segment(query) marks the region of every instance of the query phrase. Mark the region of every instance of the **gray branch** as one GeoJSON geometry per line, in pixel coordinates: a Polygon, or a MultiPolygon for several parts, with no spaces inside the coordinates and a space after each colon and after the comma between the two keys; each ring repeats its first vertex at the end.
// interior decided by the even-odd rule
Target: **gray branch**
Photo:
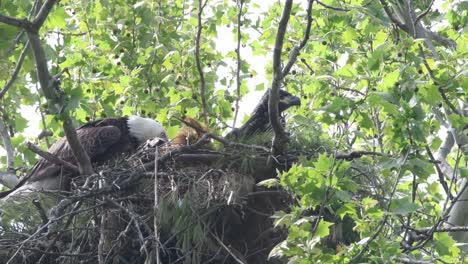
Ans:
{"type": "Polygon", "coordinates": [[[0,172],[0,183],[10,188],[12,188],[18,183],[19,179],[16,177],[14,167],[14,151],[11,142],[8,132],[7,128],[1,119],[0,121],[0,133],[2,137],[7,157],[7,170],[3,172],[0,172]]]}
{"type": "Polygon", "coordinates": [[[286,0],[282,15],[278,27],[273,55],[273,80],[268,103],[269,117],[274,134],[272,149],[273,155],[284,152],[283,151],[287,142],[287,136],[284,129],[280,123],[278,106],[279,100],[279,92],[281,83],[284,78],[281,65],[281,56],[286,30],[290,15],[292,6],[292,0],[286,0]]]}

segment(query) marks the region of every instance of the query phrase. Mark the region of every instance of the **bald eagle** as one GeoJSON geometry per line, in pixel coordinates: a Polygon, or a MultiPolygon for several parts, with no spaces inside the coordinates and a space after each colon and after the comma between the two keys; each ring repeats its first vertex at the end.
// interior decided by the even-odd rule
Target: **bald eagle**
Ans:
{"type": "MultiPolygon", "coordinates": [[[[99,165],[112,160],[123,154],[131,154],[137,149],[139,145],[145,142],[149,139],[158,138],[164,142],[168,141],[166,132],[162,125],[152,119],[135,116],[130,117],[112,118],[107,118],[87,123],[77,129],[77,136],[93,164],[99,165]]],[[[66,184],[62,183],[62,179],[77,176],[76,173],[69,170],[60,165],[54,164],[42,157],[34,166],[26,178],[26,185],[23,181],[14,188],[0,194],[0,198],[4,197],[11,193],[17,189],[50,190],[66,188],[66,184]]],[[[66,138],[61,138],[49,148],[49,152],[59,158],[72,164],[76,164],[76,160],[68,143],[66,138]]]]}

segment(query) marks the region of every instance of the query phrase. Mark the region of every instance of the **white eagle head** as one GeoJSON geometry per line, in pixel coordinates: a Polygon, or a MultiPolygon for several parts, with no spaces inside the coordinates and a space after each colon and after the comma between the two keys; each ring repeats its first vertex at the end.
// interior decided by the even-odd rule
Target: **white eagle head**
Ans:
{"type": "Polygon", "coordinates": [[[145,118],[137,116],[130,116],[128,119],[128,126],[130,134],[136,138],[140,144],[154,138],[158,138],[167,143],[168,139],[166,131],[161,124],[150,118],[145,118]]]}

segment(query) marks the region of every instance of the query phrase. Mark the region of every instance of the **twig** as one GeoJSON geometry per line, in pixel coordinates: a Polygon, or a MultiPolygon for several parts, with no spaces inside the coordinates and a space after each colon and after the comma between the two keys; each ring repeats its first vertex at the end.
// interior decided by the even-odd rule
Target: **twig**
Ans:
{"type": "MultiPolygon", "coordinates": [[[[453,198],[453,196],[445,180],[445,178],[444,174],[441,169],[437,163],[434,163],[439,179],[440,182],[443,188],[450,200],[454,199],[453,198]]],[[[426,151],[430,158],[432,160],[436,161],[428,145],[425,146],[426,151]]]]}
{"type": "Polygon", "coordinates": [[[33,152],[39,155],[48,161],[54,164],[63,166],[71,170],[75,173],[78,173],[79,171],[78,167],[73,164],[72,164],[57,157],[49,152],[43,150],[34,144],[30,142],[27,142],[27,147],[33,152]]]}
{"type": "Polygon", "coordinates": [[[44,131],[44,135],[43,135],[46,141],[47,146],[49,149],[51,145],[49,140],[49,136],[52,136],[53,134],[48,135],[50,134],[46,133],[51,131],[47,131],[47,126],[46,124],[44,112],[41,105],[41,97],[39,91],[39,89],[37,83],[36,84],[36,89],[38,96],[37,95],[38,99],[39,107],[38,105],[39,112],[41,116],[42,126],[43,124],[43,130],[39,136],[38,135],[38,139],[42,139],[41,138],[40,136],[43,134],[44,131]]]}
{"type": "Polygon", "coordinates": [[[159,247],[160,243],[158,221],[159,214],[158,185],[159,184],[158,177],[158,167],[159,151],[159,147],[157,146],[155,147],[154,168],[154,208],[153,206],[154,212],[153,211],[154,217],[154,227],[155,245],[156,263],[159,264],[161,263],[159,252],[160,248],[159,247]]]}
{"type": "Polygon", "coordinates": [[[387,2],[384,0],[380,0],[380,2],[383,7],[385,12],[392,22],[397,25],[397,26],[405,31],[408,31],[409,27],[397,18],[394,15],[391,11],[389,7],[387,2]]]}
{"type": "Polygon", "coordinates": [[[36,207],[43,222],[43,225],[46,225],[49,221],[49,220],[46,213],[39,200],[35,198],[35,199],[32,200],[33,205],[36,207]]]}
{"type": "MultiPolygon", "coordinates": [[[[371,243],[375,240],[385,225],[387,221],[390,214],[385,214],[384,218],[379,226],[377,230],[366,242],[362,249],[351,259],[349,263],[353,263],[357,262],[367,249],[371,243]]],[[[404,166],[400,165],[396,180],[394,184],[388,200],[387,210],[388,212],[394,195],[401,177],[403,173],[402,167],[404,166]]],[[[409,154],[409,150],[405,155],[405,156],[401,164],[405,163],[408,157],[409,154]]]]}
{"type": "Polygon", "coordinates": [[[322,2],[318,0],[315,0],[317,3],[326,8],[331,9],[337,11],[342,11],[346,12],[351,10],[349,9],[336,7],[325,4],[322,2]]]}
{"type": "Polygon", "coordinates": [[[338,154],[334,157],[337,159],[341,159],[350,160],[357,158],[359,158],[365,155],[379,156],[383,156],[383,154],[379,152],[367,151],[352,151],[351,153],[347,154],[338,154]]]}
{"type": "Polygon", "coordinates": [[[431,2],[425,11],[419,15],[417,17],[414,22],[414,24],[417,24],[419,21],[420,20],[425,16],[426,16],[431,9],[433,5],[434,1],[434,0],[431,1],[431,2]]]}
{"type": "Polygon", "coordinates": [[[200,145],[205,144],[209,137],[221,143],[226,146],[247,148],[259,150],[267,152],[269,152],[268,148],[262,146],[252,145],[234,142],[227,140],[224,138],[201,129],[198,127],[194,126],[188,122],[182,119],[175,117],[175,119],[176,119],[185,124],[185,125],[194,129],[198,132],[204,134],[204,137],[203,137],[198,141],[190,146],[196,145],[200,145]]]}
{"type": "Polygon", "coordinates": [[[16,66],[12,75],[9,81],[8,81],[0,92],[0,98],[1,100],[8,90],[12,85],[16,79],[21,69],[22,65],[27,53],[29,46],[29,40],[25,45],[16,64],[16,66]]]}
{"type": "Polygon", "coordinates": [[[312,21],[312,5],[314,1],[315,0],[309,0],[308,3],[307,9],[307,13],[306,18],[307,16],[307,22],[306,27],[303,38],[299,44],[294,46],[290,52],[288,61],[286,65],[282,71],[281,77],[284,78],[289,72],[292,67],[295,63],[299,54],[300,50],[304,48],[308,41],[309,40],[312,21]]]}
{"type": "Polygon", "coordinates": [[[246,264],[247,262],[245,260],[241,260],[240,257],[242,257],[244,259],[243,256],[238,256],[238,254],[236,254],[231,250],[222,242],[220,238],[219,238],[214,234],[210,231],[210,233],[215,239],[234,259],[237,263],[242,264],[246,264]]]}
{"type": "Polygon", "coordinates": [[[204,121],[206,126],[208,126],[208,114],[205,91],[206,87],[205,79],[203,71],[200,60],[200,45],[202,29],[202,12],[208,1],[209,0],[205,0],[203,4],[203,0],[199,0],[198,19],[198,24],[196,38],[195,52],[195,56],[196,64],[200,79],[200,94],[202,105],[203,112],[202,113],[204,121]]]}
{"type": "MultiPolygon", "coordinates": [[[[428,71],[430,76],[432,80],[437,81],[432,69],[430,67],[428,63],[423,49],[421,44],[418,44],[418,47],[421,55],[423,59],[423,63],[428,71]]],[[[442,88],[443,87],[439,87],[438,90],[442,97],[444,101],[449,107],[452,111],[458,115],[462,116],[461,114],[456,108],[450,101],[447,97],[445,93],[442,88]]]]}
{"type": "Polygon", "coordinates": [[[242,36],[241,31],[241,27],[242,23],[241,22],[242,12],[244,1],[245,0],[236,0],[238,9],[237,18],[237,47],[236,51],[237,59],[236,80],[236,95],[235,112],[234,116],[233,125],[231,125],[235,128],[239,110],[240,92],[241,81],[240,77],[241,65],[241,55],[240,57],[241,42],[242,36]]]}

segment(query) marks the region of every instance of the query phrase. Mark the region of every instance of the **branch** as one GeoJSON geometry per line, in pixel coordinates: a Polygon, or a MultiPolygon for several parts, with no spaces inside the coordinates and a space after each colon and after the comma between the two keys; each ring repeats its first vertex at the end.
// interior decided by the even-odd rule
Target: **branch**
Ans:
{"type": "Polygon", "coordinates": [[[11,173],[14,173],[14,151],[6,125],[3,122],[3,120],[0,120],[0,133],[3,139],[4,146],[7,156],[7,171],[11,173]]]}
{"type": "Polygon", "coordinates": [[[400,28],[405,31],[409,30],[408,29],[408,26],[401,21],[397,18],[394,15],[391,11],[389,7],[387,2],[384,0],[380,0],[380,2],[383,7],[385,12],[392,22],[398,26],[400,28]]]}
{"type": "Polygon", "coordinates": [[[279,119],[279,112],[278,108],[279,98],[279,91],[281,82],[284,78],[281,67],[281,56],[285,34],[291,11],[292,5],[292,0],[286,0],[282,15],[278,27],[273,55],[273,79],[268,102],[269,119],[274,133],[272,148],[272,154],[275,155],[284,151],[287,140],[287,136],[283,128],[279,119]]]}
{"type": "MultiPolygon", "coordinates": [[[[453,199],[453,196],[448,186],[443,173],[441,169],[437,163],[434,163],[439,178],[439,182],[440,182],[446,194],[449,198],[449,199],[453,199]]],[[[425,147],[426,151],[430,158],[430,159],[435,161],[434,155],[432,154],[431,150],[427,144],[425,147]]]]}
{"type": "Polygon", "coordinates": [[[33,28],[36,32],[38,31],[45,21],[53,6],[57,1],[58,0],[47,0],[42,6],[34,19],[32,23],[33,23],[33,28]]]}
{"type": "MultiPolygon", "coordinates": [[[[94,173],[89,157],[79,141],[74,127],[71,118],[67,112],[61,112],[64,108],[64,99],[59,86],[59,81],[50,75],[48,68],[45,52],[37,32],[28,31],[28,36],[33,52],[36,64],[38,78],[43,92],[50,105],[59,108],[63,122],[63,128],[70,147],[79,165],[79,170],[81,175],[90,175],[94,173]]],[[[37,25],[41,26],[50,10],[55,0],[48,0],[42,7],[35,19],[35,26],[38,31],[37,25]]]]}
{"type": "Polygon", "coordinates": [[[312,21],[312,4],[314,0],[310,0],[308,1],[307,12],[307,23],[303,38],[299,44],[294,46],[290,53],[288,62],[286,66],[284,68],[282,72],[282,78],[284,78],[289,72],[292,67],[296,61],[300,51],[306,44],[309,38],[310,34],[311,27],[312,21]]]}
{"type": "Polygon", "coordinates": [[[5,172],[0,172],[0,183],[10,188],[12,188],[18,184],[19,180],[15,175],[14,164],[14,152],[8,132],[7,128],[1,119],[0,120],[0,134],[3,140],[4,146],[6,152],[7,158],[7,168],[5,172]]]}
{"type": "Polygon", "coordinates": [[[159,234],[159,225],[158,227],[159,212],[158,187],[159,183],[158,178],[158,167],[159,151],[159,147],[157,146],[155,147],[154,170],[154,204],[153,208],[154,218],[154,229],[155,243],[156,263],[159,264],[161,263],[159,252],[160,248],[159,247],[160,243],[159,234]]]}
{"type": "Polygon", "coordinates": [[[200,60],[200,45],[202,29],[202,14],[203,10],[207,3],[207,0],[203,3],[202,4],[203,0],[199,0],[198,21],[198,25],[196,39],[195,56],[197,69],[199,74],[200,80],[200,93],[202,105],[203,113],[202,113],[205,124],[206,125],[208,126],[208,113],[207,108],[206,97],[205,93],[206,85],[204,76],[203,71],[200,60]]]}
{"type": "MultiPolygon", "coordinates": [[[[423,63],[428,71],[430,76],[433,81],[437,81],[433,72],[428,63],[423,49],[421,44],[418,44],[418,47],[421,55],[423,59],[423,63]]],[[[463,116],[461,114],[451,102],[450,102],[442,88],[443,87],[439,87],[438,90],[442,97],[444,101],[449,107],[453,112],[461,116],[463,116]]]]}
{"type": "Polygon", "coordinates": [[[79,171],[78,167],[72,164],[57,157],[51,153],[43,150],[34,144],[30,142],[27,142],[27,147],[33,152],[37,154],[48,161],[54,164],[66,167],[67,169],[71,170],[76,173],[76,172],[80,172],[79,171]]]}
{"type": "Polygon", "coordinates": [[[351,10],[349,9],[336,7],[325,4],[322,2],[318,0],[316,0],[317,3],[326,8],[331,9],[337,11],[344,11],[346,12],[351,10]]]}
{"type": "Polygon", "coordinates": [[[416,24],[425,16],[426,16],[431,9],[433,5],[434,1],[434,0],[431,1],[431,2],[425,11],[419,15],[417,17],[414,22],[414,24],[416,24]]]}
{"type": "Polygon", "coordinates": [[[29,46],[29,40],[25,45],[23,49],[17,62],[16,66],[12,75],[9,81],[5,84],[4,88],[0,91],[0,98],[1,100],[8,90],[12,85],[16,79],[19,73],[22,66],[24,60],[26,56],[29,46]]]}
{"type": "Polygon", "coordinates": [[[240,93],[241,79],[240,81],[241,60],[240,52],[242,35],[241,34],[241,22],[242,12],[244,1],[245,0],[237,0],[238,11],[237,18],[237,47],[236,51],[237,55],[237,60],[236,81],[236,97],[235,112],[234,116],[233,125],[231,126],[235,127],[236,125],[237,118],[239,109],[240,93]]]}
{"type": "Polygon", "coordinates": [[[26,19],[20,19],[8,16],[2,15],[0,15],[0,22],[16,27],[21,28],[28,30],[30,30],[32,26],[31,22],[30,22],[26,19]]]}
{"type": "Polygon", "coordinates": [[[356,158],[360,158],[365,155],[382,156],[383,156],[383,154],[378,152],[368,151],[354,151],[348,154],[339,154],[335,156],[335,159],[340,159],[351,160],[356,158]]]}
{"type": "MultiPolygon", "coordinates": [[[[358,261],[368,248],[371,242],[372,244],[373,240],[375,240],[385,225],[390,214],[385,214],[384,218],[374,234],[370,237],[364,245],[362,249],[351,259],[349,263],[355,263],[358,261]]],[[[387,211],[389,211],[392,200],[397,188],[399,182],[404,171],[403,168],[402,170],[403,165],[400,165],[397,176],[397,178],[394,184],[388,200],[387,209],[387,211]]],[[[400,164],[405,164],[407,160],[409,154],[409,150],[405,155],[405,156],[402,163],[400,164]]]]}

